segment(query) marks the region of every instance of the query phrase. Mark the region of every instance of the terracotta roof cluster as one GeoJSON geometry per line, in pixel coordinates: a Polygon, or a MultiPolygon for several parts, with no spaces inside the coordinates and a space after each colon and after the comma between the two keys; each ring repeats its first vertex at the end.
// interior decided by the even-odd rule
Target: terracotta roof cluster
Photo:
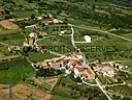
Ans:
{"type": "Polygon", "coordinates": [[[62,66],[65,70],[69,70],[69,71],[74,73],[74,76],[75,78],[83,76],[84,77],[90,79],[95,79],[95,74],[92,69],[88,66],[83,64],[81,61],[83,57],[82,56],[80,52],[76,52],[76,51],[71,54],[72,55],[61,57],[55,58],[42,61],[38,62],[37,64],[36,62],[36,67],[40,69],[42,68],[43,69],[50,68],[54,68],[59,66],[61,68],[62,66]]]}

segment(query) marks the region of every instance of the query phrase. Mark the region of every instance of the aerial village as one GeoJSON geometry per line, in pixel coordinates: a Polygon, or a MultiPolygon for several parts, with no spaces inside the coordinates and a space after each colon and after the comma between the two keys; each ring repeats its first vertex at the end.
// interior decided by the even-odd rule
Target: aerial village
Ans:
{"type": "MultiPolygon", "coordinates": [[[[125,96],[119,91],[116,95],[113,88],[111,91],[111,87],[118,86],[127,86],[131,88],[132,84],[131,80],[125,78],[130,77],[132,73],[127,65],[119,63],[115,61],[111,61],[106,59],[101,59],[101,57],[98,57],[91,60],[89,58],[90,55],[84,53],[84,52],[78,44],[82,44],[87,46],[95,42],[95,36],[92,36],[86,33],[81,37],[77,36],[77,28],[81,28],[81,32],[85,28],[79,27],[64,20],[57,18],[51,13],[46,13],[41,16],[36,16],[32,15],[31,17],[19,18],[11,18],[3,20],[0,20],[0,24],[1,30],[12,30],[20,34],[20,42],[18,37],[19,44],[16,40],[13,44],[9,44],[10,41],[6,42],[1,41],[0,42],[0,46],[6,48],[6,53],[12,56],[1,56],[0,60],[2,64],[8,62],[12,62],[11,58],[12,59],[20,57],[20,62],[16,62],[22,66],[22,61],[26,61],[26,63],[30,64],[30,68],[33,70],[31,74],[28,71],[21,75],[23,83],[26,82],[32,86],[40,89],[44,87],[44,89],[46,92],[46,96],[43,96],[43,91],[41,95],[36,94],[32,89],[28,95],[24,94],[28,99],[19,99],[22,100],[51,100],[51,94],[53,95],[56,93],[61,93],[62,91],[57,92],[56,87],[59,90],[58,87],[62,89],[63,88],[70,88],[72,92],[71,93],[76,100],[80,96],[76,96],[74,92],[75,88],[75,84],[77,88],[80,87],[86,86],[85,88],[89,90],[89,91],[84,90],[82,94],[84,98],[78,100],[87,100],[88,96],[83,95],[89,93],[91,87],[91,95],[94,97],[92,94],[93,93],[92,89],[96,91],[97,89],[98,95],[103,95],[104,100],[117,100],[114,98],[118,97],[122,99],[120,100],[125,100],[125,96]],[[66,45],[63,41],[69,42],[69,43],[72,48],[67,53],[58,51],[51,51],[55,49],[54,43],[56,43],[59,48],[66,45]],[[62,42],[63,46],[58,43],[55,39],[51,40],[53,44],[49,50],[50,44],[45,40],[52,37],[55,36],[59,41],[59,37],[64,37],[68,37],[68,39],[62,38],[62,42]],[[46,86],[46,84],[51,85],[49,91],[46,86]],[[22,21],[22,25],[18,25],[18,21],[22,21]],[[39,54],[41,55],[33,57],[32,55],[39,54]],[[67,76],[69,78],[70,82],[66,81],[67,76]],[[30,99],[35,96],[39,99],[30,99]],[[29,20],[34,20],[33,25],[29,20]],[[49,54],[55,55],[51,58],[49,54]],[[44,55],[48,54],[48,59],[44,55]],[[80,38],[77,40],[75,40],[75,37],[80,38]],[[38,59],[33,61],[32,58],[38,59]],[[43,83],[46,79],[47,83],[43,83]],[[71,79],[74,83],[75,82],[73,86],[71,79]],[[65,84],[70,84],[69,87],[65,84]],[[52,79],[52,82],[48,81],[52,79]],[[26,21],[29,21],[27,24],[26,21]],[[42,59],[41,56],[44,56],[42,59]],[[61,82],[61,87],[60,85],[61,82]]],[[[102,40],[105,38],[97,35],[97,40],[102,40]]],[[[9,85],[9,94],[12,94],[11,90],[9,85]]],[[[0,9],[0,13],[4,13],[4,10],[0,9]]],[[[3,38],[4,41],[5,41],[9,38],[3,38]]],[[[2,90],[3,95],[6,92],[2,90]]],[[[0,89],[4,89],[5,87],[1,88],[0,84],[0,89]]],[[[58,100],[63,100],[62,98],[58,100]]],[[[18,68],[21,70],[21,67],[18,68]]],[[[92,31],[88,31],[89,33],[92,31]]],[[[98,34],[100,33],[94,32],[98,34]]],[[[93,98],[90,100],[94,100],[93,98]]],[[[96,41],[99,42],[101,41],[96,41]]],[[[11,66],[12,68],[12,63],[11,66]]],[[[27,69],[27,64],[26,67],[27,69]]],[[[81,92],[80,93],[81,96],[81,92]]]]}
{"type": "MultiPolygon", "coordinates": [[[[26,60],[31,64],[31,65],[33,69],[37,72],[39,72],[49,73],[49,71],[44,71],[47,70],[53,69],[63,71],[64,75],[64,77],[67,77],[69,75],[73,75],[73,78],[77,80],[75,81],[78,83],[82,83],[89,84],[89,83],[96,86],[96,81],[99,86],[99,87],[104,93],[107,96],[106,92],[101,85],[100,81],[97,76],[100,74],[108,78],[114,82],[117,82],[116,76],[117,72],[117,70],[121,70],[125,67],[126,70],[128,68],[124,66],[117,63],[111,62],[102,62],[101,59],[95,59],[95,61],[88,63],[87,64],[84,60],[86,59],[83,53],[83,51],[80,51],[80,49],[76,47],[74,43],[73,44],[74,50],[70,52],[71,53],[67,55],[61,54],[56,53],[53,51],[55,55],[59,56],[57,57],[48,59],[40,61],[34,62],[29,59],[26,60]],[[116,72],[115,70],[116,67],[116,72]]],[[[38,35],[41,35],[43,39],[48,36],[48,33],[43,31],[37,33],[33,32],[28,33],[28,34],[25,38],[25,40],[22,45],[23,46],[8,46],[8,51],[11,53],[16,55],[17,54],[22,57],[26,58],[29,56],[29,52],[35,52],[33,53],[40,52],[44,55],[45,53],[49,51],[46,47],[42,44],[37,43],[38,37],[38,35]]],[[[37,17],[37,20],[40,20],[44,26],[48,26],[52,25],[63,24],[63,21],[53,18],[54,17],[50,14],[51,15],[46,15],[49,17],[37,17]]],[[[10,29],[10,28],[16,29],[19,27],[11,21],[13,20],[12,19],[8,20],[0,21],[0,25],[5,28],[10,29]]],[[[72,35],[73,29],[72,25],[68,24],[66,25],[71,28],[65,29],[59,29],[59,34],[57,35],[63,35],[67,32],[71,32],[72,35]]],[[[25,26],[25,29],[37,29],[41,26],[38,24],[32,24],[34,25],[25,26]]],[[[90,36],[86,35],[87,36],[84,36],[85,41],[87,44],[92,42],[92,38],[90,36]]],[[[109,96],[107,98],[110,100],[111,100],[109,96]]],[[[73,42],[74,42],[74,40],[70,40],[73,42]]],[[[64,25],[66,26],[65,22],[64,25]]]]}
{"type": "MultiPolygon", "coordinates": [[[[49,59],[41,61],[34,63],[32,63],[32,67],[36,69],[36,70],[47,69],[53,68],[56,69],[64,69],[67,75],[72,73],[74,74],[74,78],[83,78],[91,80],[95,80],[96,76],[95,72],[101,73],[106,76],[110,77],[114,77],[115,73],[113,68],[111,67],[113,66],[108,63],[109,64],[102,64],[101,60],[99,59],[96,60],[98,61],[93,62],[92,66],[91,66],[83,61],[84,59],[84,58],[81,51],[77,49],[73,50],[70,55],[65,55],[60,57],[54,58],[49,59]]],[[[14,46],[9,47],[8,50],[13,53],[19,53],[23,56],[27,56],[27,53],[32,51],[37,52],[42,52],[44,55],[44,52],[48,51],[46,47],[44,45],[38,44],[36,40],[37,40],[38,36],[37,35],[39,34],[32,32],[26,37],[26,38],[24,42],[22,47],[14,46]]],[[[38,17],[38,20],[42,20],[42,21],[41,21],[43,25],[47,26],[51,24],[56,24],[63,23],[63,21],[53,18],[51,17],[54,17],[50,14],[47,16],[49,16],[48,19],[44,20],[43,19],[43,17],[38,17]]],[[[36,24],[33,25],[27,26],[24,27],[27,28],[32,28],[36,29],[40,26],[36,24]]],[[[90,43],[91,41],[91,37],[86,38],[86,36],[85,36],[87,43],[90,43]]],[[[60,31],[60,34],[64,34],[64,33],[69,30],[64,30],[60,31]]],[[[46,32],[41,32],[40,34],[45,36],[46,32]]]]}

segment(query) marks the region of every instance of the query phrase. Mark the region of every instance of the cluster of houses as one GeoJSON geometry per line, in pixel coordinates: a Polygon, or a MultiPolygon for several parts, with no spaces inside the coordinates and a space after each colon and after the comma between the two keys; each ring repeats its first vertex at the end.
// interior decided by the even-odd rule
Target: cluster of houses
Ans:
{"type": "MultiPolygon", "coordinates": [[[[59,24],[63,24],[64,22],[61,20],[54,18],[53,17],[51,14],[48,14],[44,16],[39,16],[35,18],[38,20],[39,20],[39,24],[42,25],[46,26],[49,25],[59,24]]],[[[38,24],[32,24],[34,25],[25,26],[25,28],[38,28],[38,24]]]]}
{"type": "Polygon", "coordinates": [[[35,67],[38,69],[46,69],[50,68],[59,69],[65,69],[65,74],[67,75],[72,73],[74,74],[74,78],[76,78],[80,77],[85,78],[91,80],[95,79],[96,77],[95,71],[96,72],[97,72],[101,73],[106,76],[110,77],[114,77],[115,73],[113,68],[112,68],[110,64],[102,64],[100,60],[97,60],[95,64],[96,65],[92,67],[94,68],[92,68],[86,64],[83,63],[83,58],[82,54],[78,51],[73,51],[75,52],[71,52],[73,53],[67,56],[64,56],[50,59],[41,61],[36,63],[35,62],[35,67]]]}
{"type": "Polygon", "coordinates": [[[112,66],[110,65],[112,64],[108,64],[104,63],[104,65],[101,61],[101,60],[98,59],[96,62],[95,66],[93,67],[94,71],[101,73],[105,76],[112,77],[114,77],[115,73],[115,72],[112,66]]]}
{"type": "MultiPolygon", "coordinates": [[[[66,28],[65,25],[66,23],[63,21],[53,17],[51,14],[47,14],[49,15],[41,16],[36,17],[36,18],[39,22],[38,23],[26,26],[24,27],[27,29],[31,29],[29,28],[36,29],[37,29],[43,26],[55,25],[60,24],[60,27],[59,25],[57,31],[59,31],[59,35],[61,35],[70,31],[68,30],[71,28],[66,28]],[[63,27],[63,24],[65,28],[61,28],[63,27]]],[[[43,32],[43,31],[39,33],[36,33],[41,36],[47,36],[48,32],[43,32]]],[[[66,26],[68,26],[67,24],[66,26]]]]}
{"type": "Polygon", "coordinates": [[[47,60],[41,61],[36,63],[35,66],[37,69],[43,69],[52,68],[56,68],[65,69],[65,73],[68,74],[74,73],[72,74],[74,74],[74,78],[82,77],[90,79],[95,79],[95,74],[93,70],[87,65],[82,63],[83,58],[82,54],[78,51],[77,50],[73,52],[71,52],[73,53],[67,56],[60,57],[47,60]]]}
{"type": "MultiPolygon", "coordinates": [[[[41,32],[35,33],[33,32],[29,34],[29,35],[24,42],[22,47],[16,46],[12,46],[7,49],[11,52],[18,53],[26,54],[25,53],[25,52],[27,53],[29,51],[39,51],[44,52],[46,50],[44,46],[42,45],[40,45],[36,43],[36,38],[37,40],[38,36],[45,37],[49,34],[48,33],[44,31],[39,31],[41,32]]],[[[40,16],[36,18],[41,21],[40,22],[40,23],[35,24],[27,26],[25,26],[26,29],[30,28],[34,28],[35,29],[40,27],[41,26],[38,24],[45,25],[57,24],[62,23],[64,22],[58,19],[54,18],[53,18],[51,14],[46,15],[48,16],[40,16]]],[[[15,29],[19,27],[15,26],[15,24],[12,24],[11,26],[11,22],[9,21],[0,21],[0,26],[1,24],[3,25],[2,23],[5,23],[3,24],[7,26],[5,27],[9,26],[10,26],[14,27],[12,28],[15,29]],[[5,24],[8,23],[9,25],[5,24]]],[[[63,30],[59,32],[61,33],[59,34],[65,34],[63,33],[67,32],[67,30],[63,30]]],[[[2,26],[4,27],[6,26],[2,26]]]]}
{"type": "Polygon", "coordinates": [[[43,53],[47,50],[46,49],[45,46],[41,45],[36,42],[37,36],[37,34],[32,32],[32,33],[29,34],[27,38],[26,36],[25,42],[24,40],[23,45],[22,47],[16,46],[12,46],[8,48],[8,52],[9,51],[13,53],[19,53],[23,55],[26,55],[24,54],[30,52],[28,51],[33,51],[38,52],[39,51],[43,53]]]}
{"type": "Polygon", "coordinates": [[[36,42],[37,38],[37,34],[33,32],[29,34],[29,35],[23,43],[23,47],[26,48],[34,50],[37,52],[37,51],[41,51],[43,54],[44,50],[46,50],[44,46],[39,44],[36,42]]]}
{"type": "MultiPolygon", "coordinates": [[[[98,61],[96,62],[94,67],[93,65],[92,67],[87,64],[83,63],[83,57],[82,53],[78,50],[73,51],[70,55],[54,58],[38,62],[32,65],[34,66],[38,69],[46,69],[50,68],[61,69],[65,69],[65,71],[66,75],[71,74],[73,73],[74,77],[74,78],[78,78],[78,77],[90,79],[92,80],[96,78],[96,76],[95,72],[104,73],[102,74],[111,77],[115,76],[114,75],[114,71],[112,67],[111,68],[109,64],[102,64],[100,60],[96,60],[98,61]]],[[[37,52],[38,51],[44,52],[46,49],[43,45],[39,45],[36,41],[36,40],[38,36],[36,33],[32,32],[33,33],[30,33],[23,43],[23,45],[22,50],[19,46],[9,50],[18,51],[27,52],[32,50],[37,52]]],[[[53,18],[49,17],[44,19],[40,17],[37,18],[42,21],[40,22],[45,25],[55,24],[59,23],[63,23],[63,21],[53,18]]],[[[24,28],[37,28],[38,26],[36,23],[35,25],[27,26],[24,28]]],[[[89,36],[85,36],[85,38],[87,42],[91,42],[91,38],[89,36]]],[[[47,33],[45,32],[40,32],[39,34],[43,35],[47,35],[47,33]]],[[[64,32],[68,30],[64,30],[61,34],[66,33],[64,32]]]]}

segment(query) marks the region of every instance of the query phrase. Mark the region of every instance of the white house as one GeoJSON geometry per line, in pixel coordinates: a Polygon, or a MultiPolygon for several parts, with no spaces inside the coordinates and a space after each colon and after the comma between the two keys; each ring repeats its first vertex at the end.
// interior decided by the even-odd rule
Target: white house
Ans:
{"type": "Polygon", "coordinates": [[[91,43],[91,37],[87,35],[85,35],[84,38],[87,43],[91,43]]]}

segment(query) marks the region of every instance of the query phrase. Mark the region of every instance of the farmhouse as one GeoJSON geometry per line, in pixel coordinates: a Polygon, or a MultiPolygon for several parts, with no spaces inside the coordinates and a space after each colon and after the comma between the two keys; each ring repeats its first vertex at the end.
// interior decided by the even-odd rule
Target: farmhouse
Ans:
{"type": "Polygon", "coordinates": [[[30,46],[32,47],[33,46],[36,44],[36,41],[35,41],[37,37],[36,33],[31,32],[28,37],[28,39],[27,37],[23,44],[23,46],[27,47],[30,46]]]}
{"type": "Polygon", "coordinates": [[[38,69],[42,69],[53,68],[61,67],[62,66],[64,57],[59,57],[55,58],[49,59],[42,61],[41,61],[35,64],[35,65],[38,69]]]}
{"type": "Polygon", "coordinates": [[[103,63],[99,60],[96,61],[96,67],[95,65],[94,70],[101,73],[106,76],[111,77],[115,76],[114,75],[114,70],[110,64],[101,64],[103,63]]]}
{"type": "Polygon", "coordinates": [[[34,25],[25,26],[25,28],[37,28],[38,27],[37,24],[32,24],[34,25]]]}
{"type": "Polygon", "coordinates": [[[95,74],[91,68],[89,67],[87,68],[85,68],[82,73],[86,78],[91,79],[95,79],[95,74]]]}
{"type": "Polygon", "coordinates": [[[63,23],[63,21],[57,19],[53,19],[49,18],[47,19],[43,19],[41,22],[42,25],[47,25],[56,24],[63,23]]]}

